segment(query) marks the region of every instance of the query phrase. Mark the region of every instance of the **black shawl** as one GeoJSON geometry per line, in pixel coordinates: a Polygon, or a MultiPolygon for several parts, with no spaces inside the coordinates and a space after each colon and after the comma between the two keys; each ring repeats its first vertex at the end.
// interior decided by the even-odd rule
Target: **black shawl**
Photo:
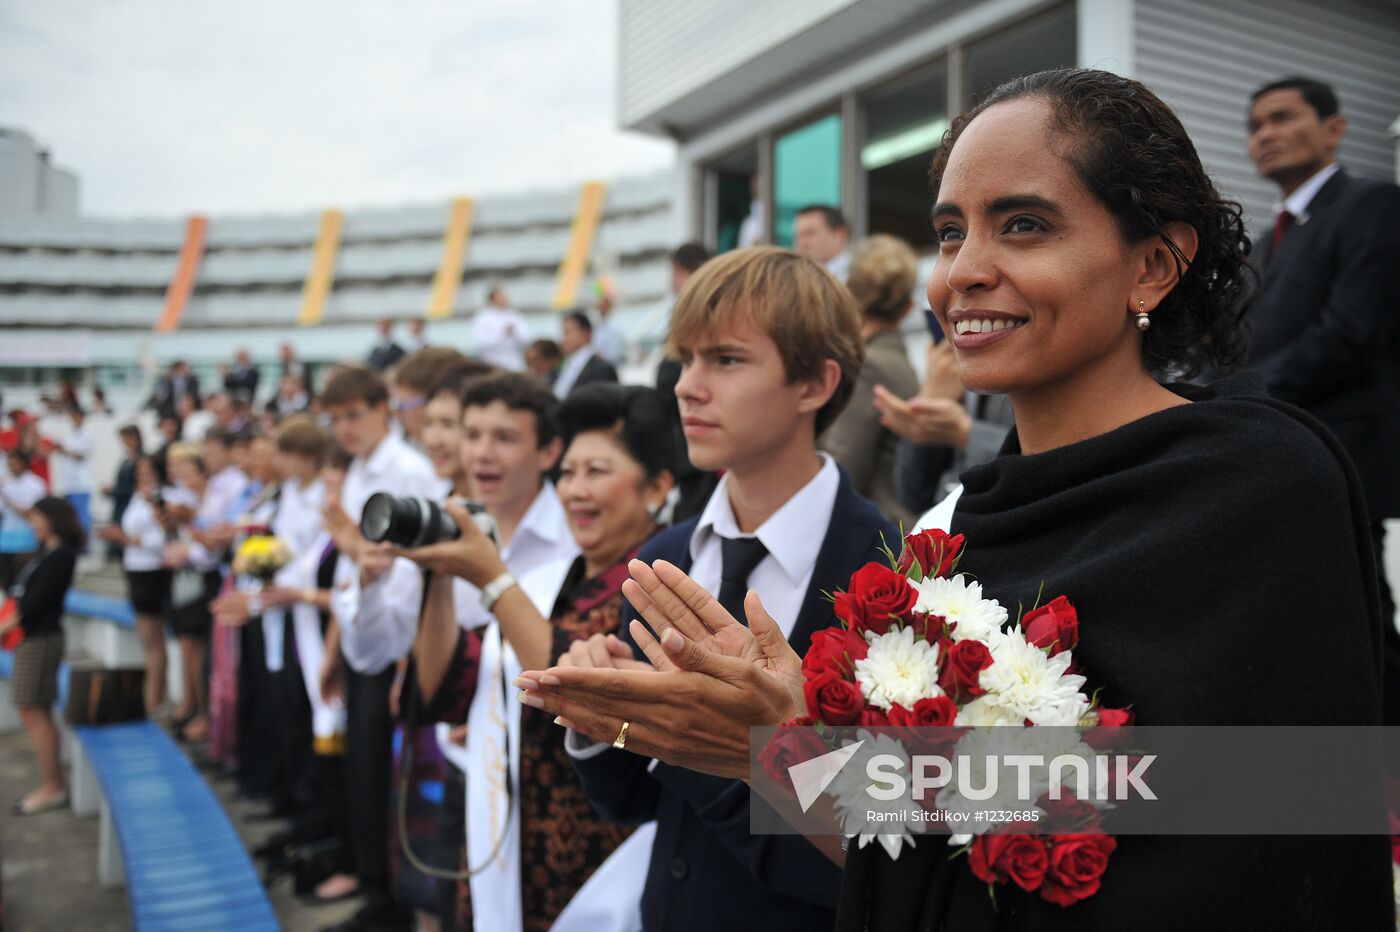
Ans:
{"type": "MultiPolygon", "coordinates": [[[[1036,455],[1021,455],[1014,430],[997,459],[966,471],[951,530],[968,536],[961,570],[971,574],[1016,617],[1018,602],[1029,608],[1044,582],[1045,598],[1066,594],[1078,609],[1081,641],[1074,653],[1107,707],[1131,705],[1143,725],[1259,725],[1380,724],[1380,616],[1376,572],[1364,500],[1354,471],[1336,441],[1305,413],[1264,396],[1258,380],[1247,375],[1208,387],[1170,386],[1195,403],[1173,407],[1094,438],[1036,455]]],[[[845,871],[840,929],[1038,930],[1047,929],[1394,929],[1390,860],[1386,837],[1120,837],[1097,895],[1065,909],[1008,885],[997,886],[995,911],[987,891],[943,839],[930,839],[892,863],[877,845],[850,851],[845,871]]]]}

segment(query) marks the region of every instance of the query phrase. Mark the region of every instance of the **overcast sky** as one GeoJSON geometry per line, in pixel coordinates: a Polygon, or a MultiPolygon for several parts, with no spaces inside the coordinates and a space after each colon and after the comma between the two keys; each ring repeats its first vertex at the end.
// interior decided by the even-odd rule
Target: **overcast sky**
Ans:
{"type": "Polygon", "coordinates": [[[193,212],[252,213],[426,202],[461,194],[519,191],[661,169],[673,161],[671,143],[616,128],[616,0],[3,0],[0,4],[0,126],[23,128],[51,150],[56,163],[79,174],[81,210],[92,216],[170,216],[193,212]]]}

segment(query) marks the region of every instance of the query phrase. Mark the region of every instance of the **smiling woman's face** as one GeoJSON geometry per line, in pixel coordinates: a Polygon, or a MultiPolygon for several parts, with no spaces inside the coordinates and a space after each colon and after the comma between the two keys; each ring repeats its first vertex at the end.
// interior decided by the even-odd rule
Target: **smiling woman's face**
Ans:
{"type": "Polygon", "coordinates": [[[1100,364],[1131,365],[1130,353],[1141,367],[1140,339],[1129,304],[1137,272],[1132,251],[1123,243],[1114,216],[1086,189],[1069,163],[1055,153],[1072,144],[1053,129],[1049,104],[1038,98],[1021,98],[992,106],[966,127],[951,152],[937,196],[932,220],[941,250],[928,287],[928,301],[952,340],[964,386],[982,393],[1025,393],[1052,386],[1100,364]]]}

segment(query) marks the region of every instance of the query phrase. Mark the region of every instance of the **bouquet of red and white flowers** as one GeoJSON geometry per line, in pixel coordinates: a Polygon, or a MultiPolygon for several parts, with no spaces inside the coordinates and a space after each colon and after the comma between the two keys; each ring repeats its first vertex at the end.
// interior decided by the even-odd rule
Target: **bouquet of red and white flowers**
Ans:
{"type": "MultiPolygon", "coordinates": [[[[875,729],[857,732],[868,753],[891,754],[908,764],[907,747],[897,738],[915,726],[938,726],[943,750],[975,761],[1034,749],[1047,761],[1067,752],[1089,756],[1120,736],[1132,717],[1126,710],[1102,708],[1085,691],[1086,679],[1072,658],[1079,636],[1076,609],[1064,595],[1035,606],[1012,622],[1005,607],[983,595],[982,585],[957,571],[965,538],[932,530],[910,534],[898,559],[888,550],[889,565],[867,564],[851,578],[849,589],[833,596],[840,625],[816,633],[803,662],[807,715],[786,725],[760,755],[765,771],[781,783],[788,783],[787,765],[831,749],[831,729],[875,729]]],[[[1093,778],[1079,779],[1043,767],[1026,775],[1035,804],[1024,822],[1005,823],[995,814],[1029,810],[1024,798],[964,796],[958,783],[944,785],[930,804],[945,825],[956,824],[950,840],[967,852],[973,875],[991,885],[1011,883],[1064,907],[1094,894],[1117,842],[1100,830],[1101,808],[1107,808],[1093,778]]],[[[867,790],[872,786],[863,768],[845,767],[827,786],[846,833],[863,846],[876,838],[893,858],[920,827],[890,829],[867,790]]]]}

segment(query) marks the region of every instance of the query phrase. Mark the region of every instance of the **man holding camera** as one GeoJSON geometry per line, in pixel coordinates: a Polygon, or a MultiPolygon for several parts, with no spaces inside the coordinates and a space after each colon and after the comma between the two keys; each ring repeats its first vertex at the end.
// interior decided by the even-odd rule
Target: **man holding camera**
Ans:
{"type": "Polygon", "coordinates": [[[388,557],[385,547],[372,545],[359,533],[358,522],[366,500],[376,492],[439,498],[442,486],[427,459],[391,432],[387,385],[378,375],[365,367],[351,366],[334,373],[321,396],[336,442],[353,458],[346,475],[339,503],[326,506],[326,528],[334,537],[341,554],[335,575],[334,616],[339,627],[327,640],[338,636],[344,663],[344,687],[347,716],[346,783],[351,805],[351,832],[356,870],[367,905],[341,929],[407,929],[411,913],[394,903],[389,888],[388,829],[393,725],[388,699],[396,673],[395,662],[407,653],[415,632],[422,587],[421,575],[413,563],[388,557]]]}

